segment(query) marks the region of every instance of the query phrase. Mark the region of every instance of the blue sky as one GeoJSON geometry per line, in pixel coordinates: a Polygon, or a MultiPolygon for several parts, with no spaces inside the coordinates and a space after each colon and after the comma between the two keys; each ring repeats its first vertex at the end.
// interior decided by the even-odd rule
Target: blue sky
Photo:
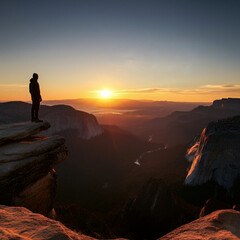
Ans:
{"type": "Polygon", "coordinates": [[[41,86],[45,99],[60,99],[69,98],[92,97],[95,90],[106,88],[116,92],[116,97],[185,101],[208,101],[220,97],[237,97],[240,92],[240,50],[239,46],[240,38],[240,2],[229,0],[148,0],[144,1],[124,0],[20,0],[0,0],[0,27],[1,31],[0,44],[0,100],[11,99],[25,100],[29,98],[27,91],[28,82],[33,72],[39,73],[41,86]]]}

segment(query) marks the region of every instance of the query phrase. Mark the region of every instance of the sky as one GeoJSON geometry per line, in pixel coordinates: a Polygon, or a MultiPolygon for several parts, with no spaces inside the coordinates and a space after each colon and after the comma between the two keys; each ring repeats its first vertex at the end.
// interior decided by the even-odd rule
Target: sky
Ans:
{"type": "Polygon", "coordinates": [[[225,97],[240,97],[240,1],[235,0],[101,0],[0,0],[0,101],[19,100],[26,101],[31,99],[28,90],[29,80],[34,72],[38,73],[42,96],[44,100],[83,98],[92,98],[100,96],[98,91],[102,89],[112,90],[112,98],[150,99],[157,100],[200,102],[206,102],[225,97]]]}

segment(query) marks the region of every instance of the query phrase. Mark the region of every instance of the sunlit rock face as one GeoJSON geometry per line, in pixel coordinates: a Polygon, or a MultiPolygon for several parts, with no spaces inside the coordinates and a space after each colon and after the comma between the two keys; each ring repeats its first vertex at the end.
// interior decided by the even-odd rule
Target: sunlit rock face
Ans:
{"type": "Polygon", "coordinates": [[[240,117],[235,117],[233,118],[225,119],[210,123],[203,131],[201,135],[200,139],[193,148],[187,155],[188,159],[193,158],[192,164],[190,169],[185,180],[185,184],[194,186],[199,185],[205,183],[209,181],[213,181],[227,190],[230,190],[240,173],[240,117]]]}
{"type": "Polygon", "coordinates": [[[194,158],[199,146],[199,139],[194,140],[193,142],[187,151],[186,156],[185,154],[185,158],[189,161],[187,162],[192,163],[194,159],[194,158]]]}
{"type": "Polygon", "coordinates": [[[67,155],[67,151],[64,138],[59,136],[45,137],[31,136],[42,130],[46,129],[51,126],[46,122],[38,123],[24,122],[26,123],[8,124],[4,124],[0,125],[0,198],[0,204],[11,205],[24,206],[35,212],[50,216],[53,208],[56,191],[56,175],[53,167],[64,160],[67,155]]]}
{"type": "Polygon", "coordinates": [[[240,221],[240,212],[233,210],[219,210],[212,213],[180,227],[176,229],[164,236],[158,239],[161,240],[194,240],[192,239],[205,240],[215,239],[222,240],[236,240],[240,238],[240,227],[239,229],[240,221]]]}
{"type": "Polygon", "coordinates": [[[98,123],[94,115],[86,113],[87,112],[78,111],[69,106],[63,105],[56,105],[58,106],[45,107],[42,112],[42,118],[49,122],[50,123],[52,127],[45,132],[46,134],[50,135],[67,130],[74,130],[77,132],[77,136],[82,139],[89,139],[96,136],[100,135],[104,132],[102,128],[98,123]],[[49,109],[50,110],[46,111],[48,107],[49,109]]]}
{"type": "Polygon", "coordinates": [[[59,222],[48,218],[40,214],[36,214],[25,208],[21,207],[11,207],[0,205],[0,239],[24,239],[45,240],[49,239],[54,240],[90,240],[94,238],[92,238],[72,231],[59,222]]]}

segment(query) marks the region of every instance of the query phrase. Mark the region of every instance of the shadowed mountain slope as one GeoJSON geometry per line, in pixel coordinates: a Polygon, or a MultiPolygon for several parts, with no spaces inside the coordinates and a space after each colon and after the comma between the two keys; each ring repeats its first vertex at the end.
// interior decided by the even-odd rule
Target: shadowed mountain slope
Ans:
{"type": "Polygon", "coordinates": [[[235,116],[240,114],[240,99],[235,99],[227,98],[229,99],[215,100],[211,106],[200,106],[195,108],[191,111],[181,111],[175,112],[166,117],[162,118],[156,118],[148,121],[144,123],[138,131],[146,138],[152,136],[153,141],[162,143],[170,145],[174,145],[188,143],[201,133],[202,130],[209,122],[224,118],[235,116]]]}

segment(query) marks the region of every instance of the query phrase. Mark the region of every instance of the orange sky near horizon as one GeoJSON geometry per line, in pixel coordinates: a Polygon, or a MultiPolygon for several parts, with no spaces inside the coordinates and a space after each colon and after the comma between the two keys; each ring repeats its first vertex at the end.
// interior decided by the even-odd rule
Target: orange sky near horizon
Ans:
{"type": "Polygon", "coordinates": [[[56,100],[86,98],[100,98],[99,91],[105,89],[113,91],[111,98],[190,102],[210,102],[216,99],[231,97],[235,98],[240,97],[240,33],[239,29],[240,21],[240,3],[236,1],[231,2],[215,0],[209,1],[149,0],[141,1],[134,0],[128,1],[117,0],[113,1],[104,0],[82,1],[38,1],[3,1],[0,10],[0,26],[1,30],[0,47],[0,101],[30,101],[30,95],[28,91],[29,81],[34,71],[39,74],[39,81],[43,100],[56,100]]]}
{"type": "MultiPolygon", "coordinates": [[[[204,86],[194,89],[181,89],[161,88],[121,89],[116,89],[105,86],[101,88],[90,90],[84,90],[79,87],[79,89],[75,87],[71,88],[64,87],[58,86],[54,88],[50,86],[44,81],[39,81],[43,100],[58,100],[69,99],[92,98],[100,99],[104,97],[99,92],[105,89],[111,91],[111,95],[106,98],[113,99],[127,99],[144,100],[165,101],[188,102],[211,102],[217,99],[232,97],[232,98],[236,98],[240,97],[240,85],[208,85],[204,86]]],[[[30,101],[31,97],[28,88],[28,83],[26,84],[18,84],[2,84],[0,90],[0,101],[30,101]]]]}

